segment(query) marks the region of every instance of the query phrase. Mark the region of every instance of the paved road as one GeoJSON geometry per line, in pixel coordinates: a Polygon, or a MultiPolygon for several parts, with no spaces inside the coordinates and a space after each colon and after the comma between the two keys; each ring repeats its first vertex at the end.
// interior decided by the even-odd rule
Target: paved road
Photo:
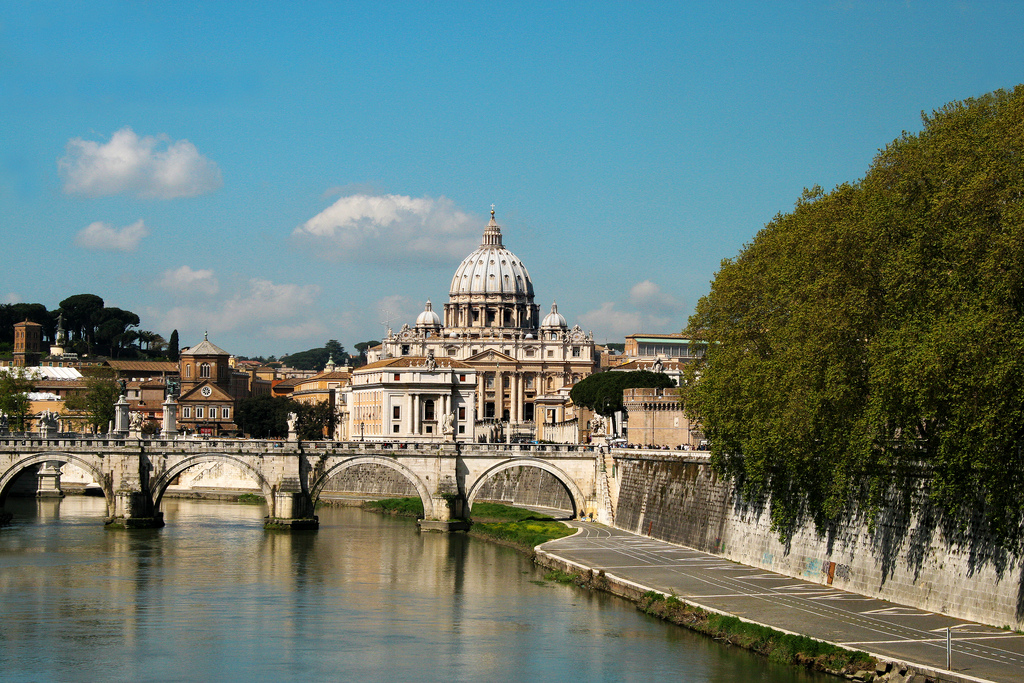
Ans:
{"type": "Polygon", "coordinates": [[[946,627],[953,627],[952,672],[967,677],[1004,683],[1024,682],[1024,635],[859,595],[742,565],[708,554],[588,522],[573,521],[567,523],[582,530],[578,534],[544,544],[541,549],[554,556],[682,599],[779,629],[802,634],[903,662],[922,664],[938,670],[946,670],[946,627]]]}

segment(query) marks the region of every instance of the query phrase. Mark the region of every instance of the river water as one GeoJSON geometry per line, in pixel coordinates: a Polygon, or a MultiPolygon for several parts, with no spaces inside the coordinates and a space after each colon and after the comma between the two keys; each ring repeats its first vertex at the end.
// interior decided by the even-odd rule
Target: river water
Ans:
{"type": "Polygon", "coordinates": [[[807,683],[834,679],[779,665],[647,617],[621,599],[543,580],[544,571],[513,550],[459,534],[421,534],[414,523],[349,508],[321,508],[319,531],[289,534],[262,530],[263,507],[207,501],[163,500],[166,527],[158,530],[108,531],[103,528],[104,502],[98,498],[71,496],[59,501],[8,498],[7,509],[15,513],[13,525],[0,529],[0,681],[116,681],[327,681],[361,679],[367,681],[647,681],[807,683]]]}

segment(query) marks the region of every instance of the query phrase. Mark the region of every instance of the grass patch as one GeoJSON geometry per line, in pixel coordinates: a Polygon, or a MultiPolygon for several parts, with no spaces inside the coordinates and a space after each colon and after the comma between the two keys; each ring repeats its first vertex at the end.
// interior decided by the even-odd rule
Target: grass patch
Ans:
{"type": "Polygon", "coordinates": [[[550,521],[525,521],[521,522],[485,523],[474,523],[471,528],[470,534],[502,542],[512,546],[532,550],[536,545],[572,534],[574,530],[558,522],[550,521]]]}
{"type": "Polygon", "coordinates": [[[534,520],[539,521],[552,521],[552,517],[526,509],[501,504],[481,502],[476,502],[472,508],[471,515],[474,521],[481,522],[513,522],[534,520]]]}
{"type": "Polygon", "coordinates": [[[245,493],[238,496],[237,502],[241,504],[254,505],[260,505],[265,503],[265,497],[261,495],[250,493],[245,493]]]}
{"type": "Polygon", "coordinates": [[[646,613],[710,636],[720,641],[754,651],[780,663],[802,665],[818,670],[836,673],[851,673],[871,669],[874,663],[873,658],[863,652],[845,649],[804,636],[783,633],[767,627],[745,622],[736,617],[716,614],[686,604],[674,596],[666,596],[650,590],[638,601],[638,608],[646,613]]]}
{"type": "Polygon", "coordinates": [[[373,501],[367,501],[362,504],[362,508],[372,511],[398,516],[420,518],[424,517],[424,511],[422,502],[419,497],[404,497],[402,498],[391,498],[373,501]]]}

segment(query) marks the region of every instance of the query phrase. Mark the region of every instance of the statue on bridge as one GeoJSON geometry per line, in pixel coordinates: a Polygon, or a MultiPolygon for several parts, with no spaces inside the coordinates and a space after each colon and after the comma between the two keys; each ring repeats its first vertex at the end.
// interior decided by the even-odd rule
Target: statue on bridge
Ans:
{"type": "Polygon", "coordinates": [[[140,432],[144,421],[144,416],[142,412],[138,411],[133,411],[129,413],[129,424],[131,432],[137,434],[140,432]]]}
{"type": "Polygon", "coordinates": [[[287,419],[288,435],[287,437],[288,441],[293,441],[297,440],[297,429],[298,415],[294,412],[288,412],[287,419]]]}
{"type": "Polygon", "coordinates": [[[446,441],[453,437],[455,416],[454,411],[445,414],[442,421],[441,431],[446,441]]]}
{"type": "Polygon", "coordinates": [[[45,410],[38,414],[39,430],[40,434],[45,435],[56,432],[58,427],[58,419],[59,415],[57,412],[49,410],[45,410]]]}

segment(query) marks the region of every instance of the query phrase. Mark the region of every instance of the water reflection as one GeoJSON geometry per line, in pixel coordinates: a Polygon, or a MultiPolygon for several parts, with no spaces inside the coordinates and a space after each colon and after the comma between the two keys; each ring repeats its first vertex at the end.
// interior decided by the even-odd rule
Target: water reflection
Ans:
{"type": "Polygon", "coordinates": [[[59,501],[14,500],[15,524],[0,531],[0,667],[6,679],[63,680],[93,675],[115,680],[192,680],[341,679],[451,681],[638,681],[661,677],[695,681],[815,681],[827,679],[767,662],[641,615],[631,605],[614,598],[548,582],[527,559],[509,549],[459,535],[420,534],[414,523],[345,508],[320,510],[321,530],[307,533],[275,533],[262,530],[263,507],[221,502],[164,500],[166,526],[158,530],[106,531],[101,524],[106,509],[101,498],[69,497],[59,501]]]}

